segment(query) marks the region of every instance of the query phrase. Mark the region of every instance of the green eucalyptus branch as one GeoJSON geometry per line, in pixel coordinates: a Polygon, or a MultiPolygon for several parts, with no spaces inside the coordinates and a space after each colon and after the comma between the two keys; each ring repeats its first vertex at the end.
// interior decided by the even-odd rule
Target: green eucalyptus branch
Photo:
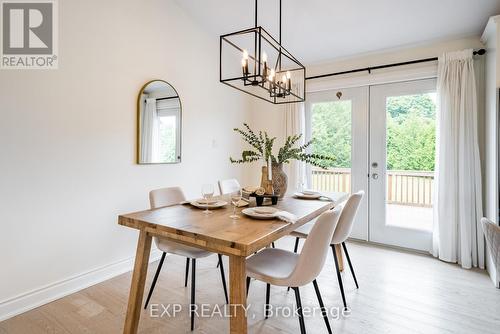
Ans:
{"type": "Polygon", "coordinates": [[[246,150],[242,152],[241,159],[234,159],[230,156],[230,161],[237,164],[253,162],[263,159],[267,162],[270,157],[273,163],[288,163],[292,160],[302,161],[309,164],[326,169],[332,166],[336,157],[310,153],[306,153],[307,148],[315,141],[311,140],[301,145],[297,146],[297,144],[302,137],[302,134],[292,135],[287,137],[283,146],[279,149],[277,157],[272,154],[272,150],[277,137],[271,137],[264,131],[259,131],[257,135],[250,127],[247,123],[244,123],[244,129],[234,128],[234,131],[241,135],[242,139],[256,150],[246,150]]]}

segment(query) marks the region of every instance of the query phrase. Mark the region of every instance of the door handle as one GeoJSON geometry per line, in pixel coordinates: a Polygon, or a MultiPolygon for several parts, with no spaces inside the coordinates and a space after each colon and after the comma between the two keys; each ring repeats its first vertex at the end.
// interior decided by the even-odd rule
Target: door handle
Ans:
{"type": "Polygon", "coordinates": [[[372,176],[373,179],[376,180],[378,179],[378,174],[377,173],[373,173],[372,176]]]}

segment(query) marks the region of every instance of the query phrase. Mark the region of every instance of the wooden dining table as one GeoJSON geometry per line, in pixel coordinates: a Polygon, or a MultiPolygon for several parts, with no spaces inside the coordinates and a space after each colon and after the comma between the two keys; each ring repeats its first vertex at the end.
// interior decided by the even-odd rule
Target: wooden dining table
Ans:
{"type": "MultiPolygon", "coordinates": [[[[214,210],[208,215],[201,210],[190,205],[183,204],[120,215],[117,222],[121,225],[139,230],[139,235],[123,334],[137,333],[152,241],[152,237],[161,237],[187,245],[229,256],[230,296],[230,334],[247,334],[246,301],[246,258],[280,238],[285,236],[302,225],[312,220],[347,198],[347,193],[328,193],[332,201],[320,200],[307,200],[290,197],[283,198],[275,207],[295,215],[297,219],[293,224],[278,219],[266,220],[258,220],[250,218],[240,213],[240,219],[230,219],[232,210],[229,206],[214,210]]],[[[339,248],[338,253],[342,254],[339,248]]]]}

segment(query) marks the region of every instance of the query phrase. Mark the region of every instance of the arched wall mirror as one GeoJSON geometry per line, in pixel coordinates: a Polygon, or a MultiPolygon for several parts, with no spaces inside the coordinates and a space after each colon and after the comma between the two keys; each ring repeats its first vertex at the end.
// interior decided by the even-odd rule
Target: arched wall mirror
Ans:
{"type": "Polygon", "coordinates": [[[139,93],[138,102],[138,109],[137,152],[137,160],[138,164],[158,164],[179,163],[181,160],[181,139],[182,105],[178,94],[174,87],[165,81],[161,80],[154,80],[145,84],[139,93]]]}

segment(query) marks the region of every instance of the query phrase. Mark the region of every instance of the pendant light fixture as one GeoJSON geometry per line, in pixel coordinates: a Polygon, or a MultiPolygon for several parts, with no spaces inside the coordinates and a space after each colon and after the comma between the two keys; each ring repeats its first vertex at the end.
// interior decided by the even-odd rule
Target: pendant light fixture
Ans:
{"type": "Polygon", "coordinates": [[[220,82],[230,86],[253,96],[275,104],[305,102],[305,67],[288,51],[281,44],[281,25],[282,9],[281,0],[279,0],[279,36],[278,41],[258,24],[258,0],[255,0],[255,27],[220,36],[220,82]]]}

